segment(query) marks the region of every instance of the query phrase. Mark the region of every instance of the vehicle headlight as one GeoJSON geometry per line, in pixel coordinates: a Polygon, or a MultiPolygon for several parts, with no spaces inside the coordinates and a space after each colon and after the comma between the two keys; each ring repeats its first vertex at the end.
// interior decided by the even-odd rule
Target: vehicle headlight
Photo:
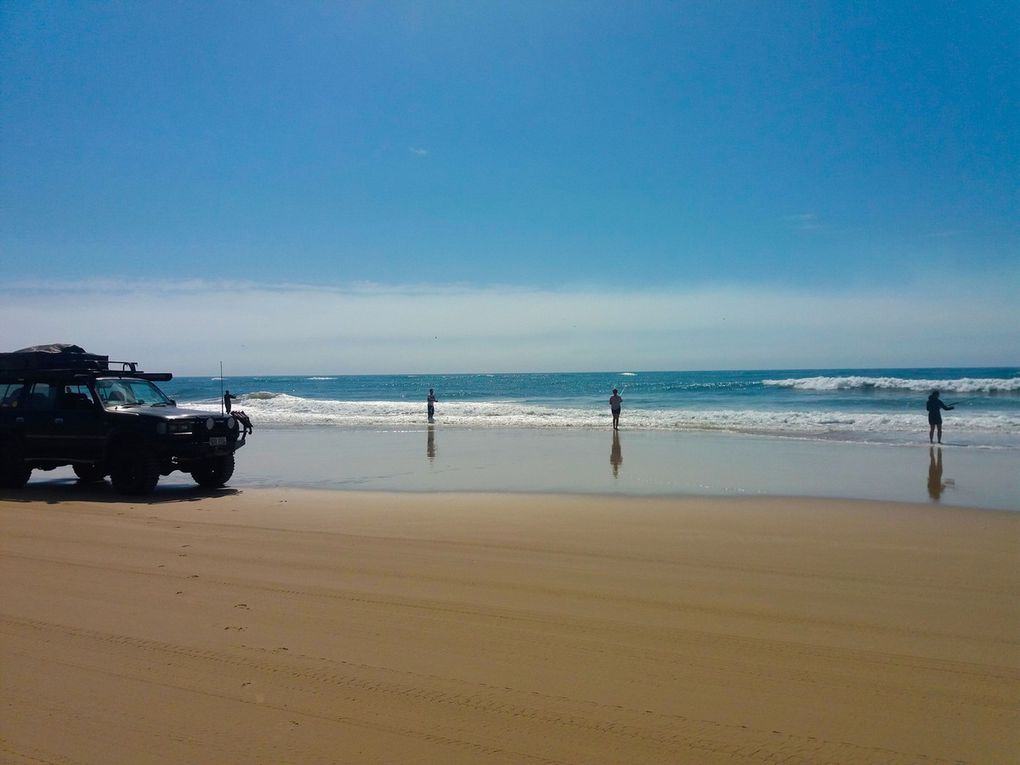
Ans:
{"type": "Polygon", "coordinates": [[[235,418],[231,417],[227,421],[227,427],[230,429],[237,429],[237,422],[235,418]]]}
{"type": "Polygon", "coordinates": [[[215,424],[215,420],[211,417],[210,417],[205,420],[205,425],[208,430],[212,430],[215,424]]]}
{"type": "Polygon", "coordinates": [[[187,433],[193,430],[194,423],[190,420],[178,420],[174,421],[171,421],[166,427],[170,433],[187,433]]]}

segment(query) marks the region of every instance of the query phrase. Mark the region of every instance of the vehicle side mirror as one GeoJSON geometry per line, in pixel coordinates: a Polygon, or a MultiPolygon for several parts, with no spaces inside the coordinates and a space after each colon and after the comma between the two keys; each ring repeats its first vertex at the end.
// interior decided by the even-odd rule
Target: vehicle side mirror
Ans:
{"type": "Polygon", "coordinates": [[[177,404],[176,400],[171,398],[170,401],[171,405],[175,407],[177,406],[177,404]]]}

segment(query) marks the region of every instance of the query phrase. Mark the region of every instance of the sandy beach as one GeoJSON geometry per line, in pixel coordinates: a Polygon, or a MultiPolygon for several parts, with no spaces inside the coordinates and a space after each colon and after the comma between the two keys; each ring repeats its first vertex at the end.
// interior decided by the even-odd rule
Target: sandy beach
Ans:
{"type": "Polygon", "coordinates": [[[286,489],[235,489],[212,495],[181,485],[162,486],[150,500],[124,501],[106,491],[31,484],[23,493],[0,497],[0,671],[3,687],[0,758],[4,763],[122,764],[159,763],[1002,763],[1018,761],[1020,677],[1020,514],[881,502],[769,498],[654,498],[492,494],[367,493],[286,489]]]}

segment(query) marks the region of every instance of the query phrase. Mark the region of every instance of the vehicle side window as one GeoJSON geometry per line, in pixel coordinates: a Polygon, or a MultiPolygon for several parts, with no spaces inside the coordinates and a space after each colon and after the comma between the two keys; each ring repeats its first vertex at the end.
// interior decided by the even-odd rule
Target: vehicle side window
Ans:
{"type": "Polygon", "coordinates": [[[23,383],[4,383],[0,385],[0,408],[16,408],[24,405],[24,399],[28,386],[23,383]]]}
{"type": "Polygon", "coordinates": [[[62,393],[58,400],[58,407],[64,410],[85,411],[92,409],[94,405],[94,399],[87,385],[65,385],[62,393]]]}
{"type": "Polygon", "coordinates": [[[53,409],[56,390],[55,386],[49,383],[37,382],[32,387],[31,392],[28,397],[27,408],[34,411],[47,411],[53,409]]]}

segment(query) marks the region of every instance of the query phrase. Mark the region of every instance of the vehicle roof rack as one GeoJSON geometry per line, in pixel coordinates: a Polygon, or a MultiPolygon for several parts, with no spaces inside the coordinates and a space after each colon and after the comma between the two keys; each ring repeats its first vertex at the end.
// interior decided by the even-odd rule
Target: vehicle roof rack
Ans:
{"type": "Polygon", "coordinates": [[[121,361],[110,361],[108,356],[88,353],[78,345],[54,343],[46,345],[28,347],[14,352],[0,353],[0,374],[17,377],[29,372],[34,377],[65,377],[69,374],[82,377],[113,376],[134,377],[156,381],[167,381],[173,378],[171,373],[148,373],[137,370],[137,362],[121,361]]]}
{"type": "Polygon", "coordinates": [[[18,379],[29,377],[33,379],[42,380],[72,377],[82,379],[109,378],[109,377],[146,379],[152,381],[170,381],[173,377],[172,373],[164,372],[152,372],[136,371],[131,369],[113,370],[83,370],[79,368],[26,370],[22,369],[8,370],[0,368],[0,376],[18,379]]]}

